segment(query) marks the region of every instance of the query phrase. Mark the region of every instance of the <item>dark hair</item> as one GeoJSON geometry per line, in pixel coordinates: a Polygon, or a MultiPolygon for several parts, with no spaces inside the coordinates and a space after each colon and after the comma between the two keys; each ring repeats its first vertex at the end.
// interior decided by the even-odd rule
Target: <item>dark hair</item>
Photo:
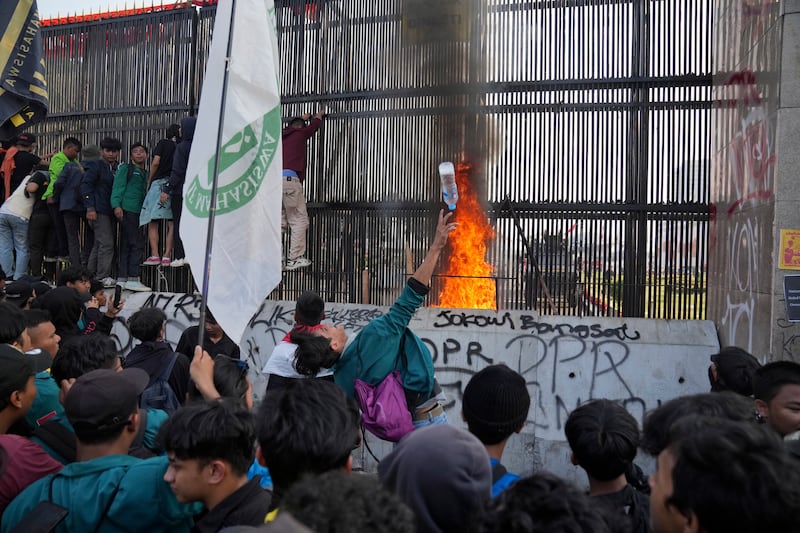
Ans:
{"type": "Polygon", "coordinates": [[[289,124],[292,127],[300,126],[301,127],[305,126],[305,120],[301,117],[295,117],[293,118],[292,118],[289,124]]]}
{"type": "Polygon", "coordinates": [[[10,344],[16,342],[20,342],[22,335],[26,328],[25,316],[21,308],[9,302],[0,301],[0,343],[5,344],[10,344]]]}
{"type": "MultiPolygon", "coordinates": [[[[250,385],[247,379],[247,366],[242,366],[237,360],[224,356],[218,355],[214,360],[213,381],[216,389],[220,396],[227,399],[234,400],[242,404],[247,390],[250,385]]],[[[202,394],[194,387],[190,387],[190,393],[193,400],[197,400],[202,399],[202,394]]]]}
{"type": "Polygon", "coordinates": [[[489,502],[476,521],[475,531],[481,533],[580,533],[605,533],[610,531],[606,521],[611,518],[599,511],[589,497],[570,483],[547,472],[540,472],[518,481],[494,499],[489,502]]]}
{"type": "Polygon", "coordinates": [[[755,398],[768,403],[779,393],[781,388],[786,385],[800,385],[800,364],[790,361],[776,361],[763,366],[755,372],[753,386],[755,398]]]}
{"type": "Polygon", "coordinates": [[[763,427],[717,418],[695,416],[685,418],[674,425],[673,434],[678,438],[668,447],[676,462],[672,470],[673,494],[667,498],[666,504],[673,506],[685,516],[696,515],[700,527],[709,533],[739,531],[796,531],[800,520],[800,467],[787,451],[777,435],[763,427]]]}
{"type": "Polygon", "coordinates": [[[669,445],[669,435],[670,427],[677,421],[687,416],[694,415],[703,415],[716,418],[722,418],[740,422],[756,422],[755,407],[752,401],[736,393],[726,391],[719,393],[706,393],[679,397],[669,401],[649,413],[644,420],[640,448],[651,455],[656,456],[669,445]]]}
{"type": "Polygon", "coordinates": [[[716,368],[716,380],[710,366],[708,370],[710,383],[712,392],[718,392],[729,390],[748,397],[753,395],[753,378],[755,371],[762,366],[755,357],[743,349],[735,346],[723,347],[718,353],[710,355],[711,360],[716,368]]]}
{"type": "Polygon", "coordinates": [[[290,332],[290,339],[292,343],[298,345],[295,351],[294,364],[295,370],[301,375],[313,377],[323,369],[332,367],[340,358],[341,354],[332,349],[330,343],[330,339],[326,337],[297,331],[290,332]]]}
{"type": "Polygon", "coordinates": [[[333,383],[318,379],[293,379],[283,388],[266,392],[262,401],[257,418],[257,438],[275,486],[279,490],[285,490],[304,474],[320,474],[327,471],[342,468],[346,465],[357,436],[356,430],[343,390],[333,383]]]}
{"type": "Polygon", "coordinates": [[[148,149],[143,143],[139,141],[136,141],[131,144],[129,148],[129,152],[132,152],[134,149],[139,147],[143,148],[146,153],[150,153],[148,149]]]}
{"type": "Polygon", "coordinates": [[[245,476],[253,461],[255,434],[254,422],[251,413],[235,402],[227,400],[195,402],[179,409],[159,428],[158,440],[165,450],[181,460],[196,459],[203,465],[215,459],[220,459],[230,464],[233,472],[239,476],[245,476]]]}
{"type": "Polygon", "coordinates": [[[77,149],[81,149],[82,145],[81,141],[78,139],[74,137],[68,137],[63,141],[62,148],[63,149],[65,149],[70,146],[75,146],[79,148],[77,149]]]}
{"type": "Polygon", "coordinates": [[[639,440],[639,427],[633,416],[619,403],[604,399],[598,399],[585,404],[572,411],[567,420],[564,429],[568,442],[577,462],[591,478],[601,481],[610,481],[624,474],[636,456],[639,440]]]}
{"type": "Polygon", "coordinates": [[[112,151],[120,151],[122,147],[122,144],[120,140],[116,138],[107,137],[102,139],[99,144],[101,149],[112,151]]]}
{"type": "Polygon", "coordinates": [[[145,307],[135,312],[128,320],[128,325],[131,335],[135,338],[143,342],[155,341],[160,336],[162,328],[166,320],[166,315],[162,309],[155,307],[145,307]]]}
{"type": "Polygon", "coordinates": [[[60,286],[64,286],[68,283],[74,283],[78,281],[92,281],[91,273],[84,267],[78,265],[76,266],[71,266],[62,270],[58,276],[57,285],[60,286]]]}
{"type": "Polygon", "coordinates": [[[299,325],[312,326],[318,325],[324,317],[324,301],[315,293],[311,291],[304,291],[298,298],[296,302],[295,313],[295,320],[299,325]]]}
{"type": "Polygon", "coordinates": [[[53,360],[51,367],[51,376],[59,385],[62,380],[76,378],[95,369],[113,369],[119,356],[114,341],[109,337],[105,335],[94,333],[95,334],[76,336],[68,339],[60,345],[58,353],[53,360]]]}
{"type": "Polygon", "coordinates": [[[24,316],[27,329],[28,328],[34,328],[46,322],[52,322],[52,318],[50,312],[45,309],[30,309],[24,311],[24,316]]]}
{"type": "Polygon", "coordinates": [[[105,287],[104,286],[102,281],[96,279],[92,279],[90,283],[90,293],[93,297],[98,291],[103,291],[105,287]]]}
{"type": "Polygon", "coordinates": [[[166,130],[166,138],[169,139],[178,138],[180,135],[180,125],[172,123],[168,126],[166,130]]]}
{"type": "Polygon", "coordinates": [[[324,473],[318,476],[308,476],[296,483],[281,501],[280,509],[289,513],[315,533],[333,533],[341,531],[377,531],[389,533],[411,533],[416,531],[416,519],[412,511],[396,496],[387,490],[372,476],[349,474],[338,470],[324,473]]]}

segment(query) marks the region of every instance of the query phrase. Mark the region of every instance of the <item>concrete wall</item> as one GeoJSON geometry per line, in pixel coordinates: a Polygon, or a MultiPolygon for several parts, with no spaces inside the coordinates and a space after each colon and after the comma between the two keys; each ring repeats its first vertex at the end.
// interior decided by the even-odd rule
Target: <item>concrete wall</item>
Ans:
{"type": "MultiPolygon", "coordinates": [[[[719,349],[713,323],[705,321],[674,321],[609,318],[543,317],[527,312],[508,311],[501,312],[423,308],[414,317],[411,327],[431,347],[437,378],[450,399],[446,409],[452,423],[460,424],[460,401],[464,387],[474,373],[489,364],[503,362],[525,376],[533,400],[527,424],[521,435],[512,437],[504,458],[511,470],[525,473],[544,467],[568,478],[583,482],[583,474],[569,463],[569,451],[563,435],[563,426],[570,411],[581,403],[593,398],[610,398],[620,400],[640,422],[645,412],[674,397],[708,390],[707,374],[708,356],[719,349]]],[[[292,326],[294,303],[267,301],[246,330],[239,344],[253,371],[262,368],[274,346],[292,326]]],[[[129,295],[122,318],[145,306],[159,306],[168,316],[167,338],[174,346],[184,328],[197,322],[200,302],[194,295],[163,293],[129,295]]],[[[329,322],[344,326],[351,336],[372,319],[386,312],[384,307],[329,303],[326,312],[329,322]]],[[[119,319],[113,332],[125,354],[134,344],[124,322],[119,319]]],[[[392,447],[368,434],[367,439],[373,451],[381,457],[392,447]]],[[[364,449],[357,454],[357,464],[369,470],[376,466],[364,449]]],[[[262,396],[265,384],[259,373],[252,371],[255,396],[262,396]]]]}
{"type": "Polygon", "coordinates": [[[797,170],[800,163],[800,6],[797,0],[775,2],[764,0],[717,0],[716,8],[714,59],[716,73],[714,91],[718,107],[714,113],[713,164],[711,193],[712,215],[710,242],[708,318],[717,323],[720,345],[740,345],[762,359],[800,359],[800,326],[787,321],[783,289],[783,276],[800,272],[780,268],[780,229],[800,229],[800,190],[797,170]]]}

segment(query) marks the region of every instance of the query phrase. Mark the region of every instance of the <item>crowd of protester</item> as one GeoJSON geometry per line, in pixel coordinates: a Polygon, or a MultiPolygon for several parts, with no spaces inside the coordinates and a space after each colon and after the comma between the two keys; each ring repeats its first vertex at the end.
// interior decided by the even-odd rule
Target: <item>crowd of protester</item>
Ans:
{"type": "Polygon", "coordinates": [[[40,156],[35,153],[37,137],[28,133],[20,134],[0,156],[0,174],[4,184],[0,209],[0,263],[5,279],[20,281],[39,281],[46,272],[45,263],[54,263],[54,272],[68,266],[85,268],[107,288],[118,284],[130,291],[151,291],[140,279],[141,266],[180,267],[187,264],[179,229],[183,185],[196,118],[190,117],[168,127],[164,138],[157,143],[151,155],[144,144],[136,141],[127,148],[128,161],[120,162],[122,144],[117,138],[105,137],[96,145],[84,145],[76,137],[66,137],[59,152],[40,156]],[[165,242],[159,244],[160,225],[164,225],[165,242]]]}
{"type": "Polygon", "coordinates": [[[175,350],[165,338],[166,316],[159,308],[141,308],[126,320],[136,345],[121,354],[110,331],[125,303],[108,297],[86,267],[76,265],[62,270],[57,287],[7,284],[0,310],[0,531],[209,531],[570,532],[800,532],[800,473],[795,435],[800,429],[800,365],[786,360],[761,365],[750,353],[732,346],[712,355],[708,375],[711,392],[672,399],[647,414],[642,428],[619,402],[601,398],[587,401],[571,412],[563,428],[572,463],[587,474],[584,489],[540,468],[535,472],[509,472],[502,462],[507,443],[522,431],[536,407],[523,377],[503,364],[487,365],[471,377],[460,399],[465,430],[450,423],[428,349],[409,328],[411,316],[423,301],[437,260],[455,224],[442,212],[429,251],[390,310],[348,340],[343,329],[325,323],[325,303],[314,293],[305,293],[296,301],[295,326],[275,348],[264,369],[268,382],[261,404],[254,406],[249,364],[210,314],[203,326],[208,334],[202,346],[197,346],[198,326],[185,330],[175,350]],[[365,445],[365,406],[358,382],[376,385],[395,374],[402,379],[408,429],[372,473],[353,471],[353,453],[365,445]],[[647,477],[636,462],[640,454],[653,456],[656,467],[647,477]]]}

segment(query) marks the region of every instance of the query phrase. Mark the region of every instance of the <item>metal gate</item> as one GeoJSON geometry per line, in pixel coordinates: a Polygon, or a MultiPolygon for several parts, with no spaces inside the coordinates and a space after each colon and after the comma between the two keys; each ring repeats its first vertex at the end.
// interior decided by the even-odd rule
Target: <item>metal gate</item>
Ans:
{"type": "MultiPolygon", "coordinates": [[[[405,278],[423,256],[439,206],[438,161],[469,161],[470,178],[494,232],[486,250],[498,309],[531,308],[543,313],[697,319],[705,317],[711,93],[711,2],[682,0],[452,0],[444,3],[418,0],[275,1],[282,61],[281,81],[283,113],[286,118],[324,107],[329,113],[322,130],[311,140],[306,185],[311,223],[308,238],[311,269],[286,273],[272,297],[291,300],[302,290],[316,290],[329,301],[391,304],[405,278]]],[[[53,109],[42,129],[43,143],[53,149],[61,137],[73,133],[91,143],[110,133],[124,141],[143,139],[153,147],[166,125],[196,110],[215,8],[191,8],[44,28],[53,109]]],[[[442,279],[436,279],[428,302],[436,306],[442,279]]],[[[169,289],[190,289],[190,280],[174,279],[169,289]]]]}

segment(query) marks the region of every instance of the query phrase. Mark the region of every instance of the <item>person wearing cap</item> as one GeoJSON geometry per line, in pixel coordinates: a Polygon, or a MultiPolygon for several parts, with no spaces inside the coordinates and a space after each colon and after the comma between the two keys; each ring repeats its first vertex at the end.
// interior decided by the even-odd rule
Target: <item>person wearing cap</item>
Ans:
{"type": "Polygon", "coordinates": [[[120,225],[120,234],[118,272],[118,283],[128,290],[139,292],[147,292],[153,290],[141,282],[139,277],[142,258],[144,251],[144,242],[139,226],[140,215],[145,196],[147,180],[147,172],[145,167],[148,154],[147,148],[140,142],[134,142],[130,148],[130,161],[121,165],[115,174],[111,197],[111,205],[115,216],[120,225]]]}
{"type": "Polygon", "coordinates": [[[125,531],[176,532],[189,531],[193,522],[191,518],[203,508],[195,504],[180,504],[163,478],[169,461],[164,456],[144,460],[126,455],[139,429],[138,395],[147,387],[149,379],[146,372],[139,369],[112,370],[100,369],[83,374],[69,387],[64,399],[65,411],[77,439],[77,461],[66,466],[57,474],[38,480],[21,493],[8,507],[2,517],[2,532],[10,531],[41,502],[47,501],[70,510],[58,531],[125,531]]]}
{"type": "Polygon", "coordinates": [[[29,222],[31,218],[38,192],[47,186],[47,181],[41,173],[33,173],[24,178],[20,184],[0,207],[0,263],[7,275],[13,273],[13,279],[18,280],[27,274],[29,259],[29,222]]]}
{"type": "Polygon", "coordinates": [[[6,434],[13,424],[23,418],[31,408],[37,393],[32,363],[28,357],[17,349],[8,344],[0,344],[0,383],[0,434],[6,434]]]}
{"type": "Polygon", "coordinates": [[[28,133],[23,133],[18,136],[15,146],[7,151],[0,167],[0,171],[3,177],[3,199],[9,198],[11,192],[17,188],[25,177],[31,173],[36,165],[40,164],[41,158],[33,153],[36,146],[37,140],[35,135],[28,133]]]}
{"type": "Polygon", "coordinates": [[[747,397],[753,397],[753,378],[755,373],[761,366],[757,359],[744,349],[734,346],[723,347],[718,353],[710,355],[711,363],[708,369],[708,376],[712,392],[731,391],[747,397]]]}
{"type": "Polygon", "coordinates": [[[303,186],[307,163],[307,142],[321,127],[324,114],[321,109],[307,125],[312,114],[306,113],[301,117],[297,117],[291,120],[290,125],[282,130],[283,168],[282,229],[289,228],[291,235],[289,251],[286,255],[286,261],[285,270],[294,270],[311,266],[311,262],[306,256],[306,234],[309,223],[303,186]]]}
{"type": "Polygon", "coordinates": [[[496,497],[521,477],[508,471],[500,462],[509,437],[521,431],[528,416],[531,400],[524,378],[505,365],[499,364],[488,366],[472,376],[464,390],[462,401],[462,417],[467,424],[469,431],[482,442],[488,453],[492,470],[492,496],[496,497]]]}
{"type": "Polygon", "coordinates": [[[13,304],[24,310],[28,310],[35,295],[32,285],[26,281],[18,280],[6,285],[5,289],[6,295],[5,301],[13,304]]]}
{"type": "Polygon", "coordinates": [[[88,224],[93,229],[95,239],[88,261],[88,268],[95,273],[95,277],[102,280],[106,288],[113,288],[117,281],[111,276],[115,247],[115,221],[110,201],[114,178],[118,163],[119,154],[122,146],[120,141],[115,138],[106,137],[100,142],[101,154],[101,159],[94,161],[89,161],[84,164],[86,171],[82,179],[81,190],[88,224]]]}
{"type": "Polygon", "coordinates": [[[86,209],[82,202],[81,184],[85,169],[84,165],[90,161],[97,161],[100,157],[100,149],[95,145],[85,145],[81,151],[81,162],[70,162],[64,166],[54,187],[54,195],[58,200],[59,210],[64,221],[66,232],[70,263],[73,266],[87,266],[95,235],[85,220],[86,209]]]}

